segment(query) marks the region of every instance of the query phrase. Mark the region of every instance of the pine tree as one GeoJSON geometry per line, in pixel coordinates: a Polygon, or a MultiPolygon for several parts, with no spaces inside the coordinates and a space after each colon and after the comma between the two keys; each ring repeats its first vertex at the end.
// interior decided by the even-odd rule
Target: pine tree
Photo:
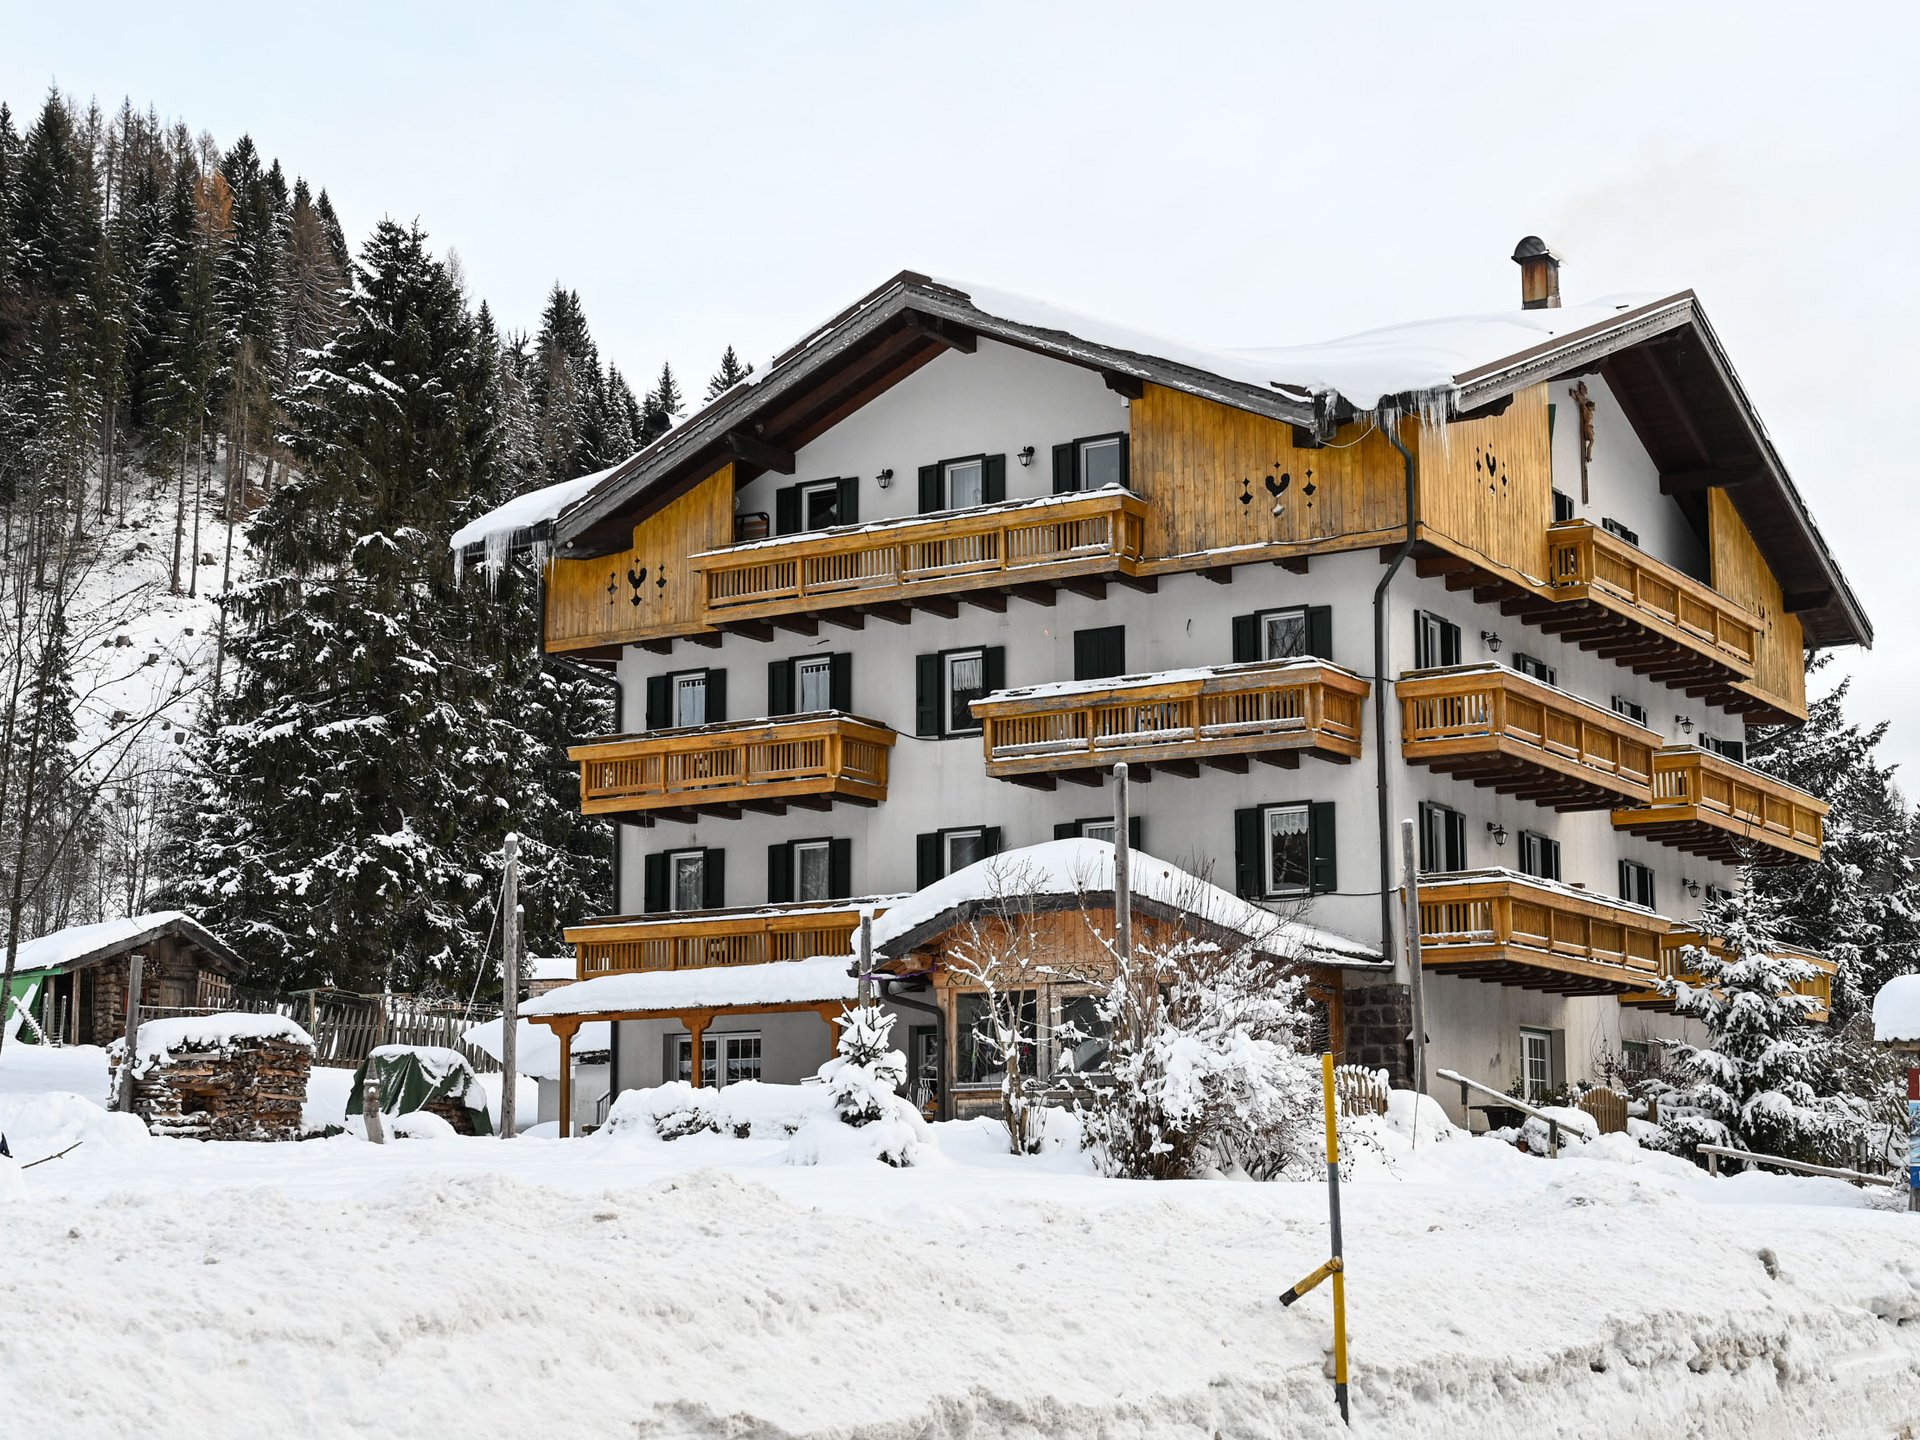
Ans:
{"type": "Polygon", "coordinates": [[[754,368],[751,364],[743,364],[739,359],[734,348],[729,343],[722,357],[719,367],[709,382],[705,396],[706,402],[711,402],[751,375],[754,368]]]}
{"type": "Polygon", "coordinates": [[[1662,1113],[1662,1144],[1690,1155],[1705,1143],[1806,1161],[1830,1161],[1850,1155],[1856,1138],[1857,1108],[1845,1099],[1819,1095],[1814,1083],[1820,1069],[1822,1034],[1805,1018],[1812,1001],[1794,989],[1814,977],[1812,966],[1779,952],[1781,911],[1777,902],[1755,889],[1750,875],[1742,893],[1709,903],[1699,922],[1709,944],[1688,948],[1684,958],[1701,983],[1663,981],[1677,1014],[1701,1021],[1707,1031],[1706,1042],[1670,1041],[1666,1076],[1655,1086],[1662,1113]]]}
{"type": "Polygon", "coordinates": [[[684,403],[669,363],[663,364],[659,379],[641,406],[641,440],[643,444],[651,443],[673,427],[684,409],[684,403]]]}

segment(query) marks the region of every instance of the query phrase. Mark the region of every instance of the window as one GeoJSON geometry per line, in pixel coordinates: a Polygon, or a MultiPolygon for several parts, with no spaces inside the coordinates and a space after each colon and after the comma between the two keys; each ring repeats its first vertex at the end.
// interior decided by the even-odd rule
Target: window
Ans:
{"type": "Polygon", "coordinates": [[[1521,1078],[1523,1085],[1523,1098],[1532,1104],[1542,1101],[1553,1088],[1552,1073],[1552,1033],[1544,1030],[1522,1029],[1520,1035],[1521,1078]]]}
{"type": "Polygon", "coordinates": [[[724,669],[703,669],[649,677],[646,683],[646,728],[650,730],[689,727],[719,723],[725,719],[726,673],[724,669]]]}
{"type": "Polygon", "coordinates": [[[855,523],[858,519],[858,479],[850,477],[817,481],[782,487],[775,492],[775,530],[781,535],[855,523]]]}
{"type": "Polygon", "coordinates": [[[1705,898],[1708,903],[1722,902],[1733,898],[1736,892],[1728,888],[1709,883],[1705,888],[1705,898]]]}
{"type": "Polygon", "coordinates": [[[1520,869],[1524,874],[1538,878],[1556,881],[1562,879],[1559,841],[1535,832],[1521,831],[1518,837],[1518,850],[1520,869]]]}
{"type": "Polygon", "coordinates": [[[1611,517],[1603,517],[1602,522],[1603,528],[1633,546],[1639,546],[1639,538],[1638,533],[1611,517]]]}
{"type": "Polygon", "coordinates": [[[705,906],[705,853],[702,849],[675,853],[669,856],[669,869],[671,885],[669,908],[674,911],[698,910],[705,906]]]}
{"type": "MultiPolygon", "coordinates": [[[[757,1033],[724,1033],[716,1035],[710,1032],[702,1038],[702,1085],[718,1088],[743,1080],[761,1079],[762,1049],[761,1036],[757,1033]]],[[[681,1081],[691,1081],[691,1035],[683,1034],[672,1037],[674,1052],[674,1073],[681,1081]]]]}
{"type": "MultiPolygon", "coordinates": [[[[1054,839],[1088,838],[1113,844],[1116,831],[1112,817],[1108,816],[1061,822],[1055,826],[1054,839]]],[[[1135,850],[1142,848],[1142,816],[1132,813],[1129,817],[1129,845],[1135,850]]]]}
{"type": "Polygon", "coordinates": [[[1430,612],[1420,611],[1415,613],[1415,669],[1429,669],[1459,665],[1461,661],[1461,632],[1459,626],[1430,612]]]}
{"type": "Polygon", "coordinates": [[[1655,908],[1654,875],[1651,868],[1641,863],[1623,859],[1619,862],[1620,892],[1623,900],[1650,909],[1655,908]]]}
{"type": "Polygon", "coordinates": [[[1724,740],[1703,733],[1699,739],[1699,744],[1702,749],[1719,754],[1731,760],[1745,764],[1745,741],[1724,740]]]}
{"type": "Polygon", "coordinates": [[[1647,724],[1647,712],[1645,706],[1617,694],[1611,699],[1612,710],[1642,725],[1647,724]]]}
{"type": "Polygon", "coordinates": [[[1004,687],[1004,648],[995,646],[955,650],[920,656],[916,659],[916,734],[926,739],[961,735],[977,735],[983,727],[970,711],[970,702],[1004,687]]]}
{"type": "Polygon", "coordinates": [[[1001,830],[992,826],[974,826],[947,829],[916,836],[916,888],[924,888],[959,869],[999,852],[1001,848],[1001,830]]]}
{"type": "Polygon", "coordinates": [[[1549,685],[1557,685],[1557,672],[1556,668],[1532,656],[1524,654],[1515,654],[1514,659],[1514,668],[1520,673],[1531,677],[1549,685]]]}
{"type": "Polygon", "coordinates": [[[767,902],[773,905],[843,899],[851,894],[851,840],[845,837],[804,839],[775,843],[768,847],[767,902]]]}
{"type": "Polygon", "coordinates": [[[1243,663],[1310,656],[1332,660],[1331,629],[1331,609],[1327,606],[1303,606],[1270,610],[1233,618],[1233,661],[1243,663]]]}
{"type": "MultiPolygon", "coordinates": [[[[997,1083],[1006,1067],[986,992],[962,992],[955,997],[956,1085],[977,1085],[997,1083]]],[[[1032,990],[1002,992],[998,999],[1001,1023],[1012,1029],[1019,1054],[1019,1071],[1027,1076],[1036,1074],[1038,1027],[1038,991],[1032,990]]]]}
{"type": "Polygon", "coordinates": [[[851,679],[852,656],[846,653],[816,654],[770,662],[768,670],[768,715],[807,714],[830,710],[850,712],[852,708],[851,679]]]}
{"type": "Polygon", "coordinates": [[[1076,631],[1074,637],[1074,680],[1079,681],[1093,680],[1126,674],[1126,627],[1116,625],[1076,631]]]}
{"type": "Polygon", "coordinates": [[[1465,818],[1461,813],[1443,805],[1424,802],[1418,806],[1418,825],[1420,841],[1420,866],[1422,873],[1451,873],[1466,869],[1466,835],[1465,818]]]}
{"type": "Polygon", "coordinates": [[[1005,455],[976,455],[945,460],[933,465],[922,466],[919,471],[920,511],[924,513],[996,503],[1005,499],[1005,455]]]}
{"type": "Polygon", "coordinates": [[[1086,1075],[1104,1073],[1108,1068],[1111,1025],[1099,1012],[1098,998],[1090,993],[1062,998],[1059,1008],[1059,1023],[1055,1032],[1054,1070],[1056,1074],[1086,1075]]]}
{"type": "Polygon", "coordinates": [[[1552,492],[1553,510],[1553,519],[1555,523],[1563,523],[1575,519],[1575,507],[1572,497],[1556,489],[1552,492]]]}
{"type": "Polygon", "coordinates": [[[1123,432],[1077,439],[1053,447],[1053,487],[1055,494],[1097,489],[1107,486],[1126,486],[1129,480],[1128,439],[1123,432]]]}
{"type": "Polygon", "coordinates": [[[1236,887],[1243,898],[1255,900],[1329,893],[1337,890],[1334,808],[1329,801],[1258,806],[1235,811],[1236,887]]]}

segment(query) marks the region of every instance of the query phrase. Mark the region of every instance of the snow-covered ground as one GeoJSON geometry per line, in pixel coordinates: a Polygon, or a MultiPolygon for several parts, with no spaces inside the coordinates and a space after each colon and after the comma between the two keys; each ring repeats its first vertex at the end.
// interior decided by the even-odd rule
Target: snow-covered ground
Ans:
{"type": "MultiPolygon", "coordinates": [[[[1244,1436],[1340,1434],[1327,1378],[1330,1302],[1325,1286],[1288,1310],[1275,1297],[1326,1257],[1325,1192],[1319,1184],[1131,1183],[1096,1179],[1070,1154],[1009,1158],[984,1120],[938,1127],[938,1149],[921,1168],[788,1165],[784,1140],[613,1138],[227,1144],[145,1139],[132,1122],[46,1092],[99,1093],[102,1052],[8,1046],[0,1062],[0,1121],[22,1160],[83,1138],[71,1155],[17,1176],[26,1196],[0,1206],[0,1431],[38,1437],[310,1435],[607,1436],[1244,1436]]],[[[1369,1121],[1345,1195],[1355,1434],[1381,1436],[1897,1436],[1920,1418],[1920,1221],[1838,1181],[1748,1176],[1716,1180],[1616,1137],[1559,1162],[1526,1158],[1495,1142],[1425,1135],[1412,1151],[1403,1129],[1369,1121]]]]}

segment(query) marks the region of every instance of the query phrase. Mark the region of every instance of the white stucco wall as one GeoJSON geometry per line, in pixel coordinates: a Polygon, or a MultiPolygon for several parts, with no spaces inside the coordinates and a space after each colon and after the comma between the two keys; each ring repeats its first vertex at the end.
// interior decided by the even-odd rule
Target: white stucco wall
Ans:
{"type": "Polygon", "coordinates": [[[1573,501],[1576,517],[1598,525],[1609,516],[1637,533],[1641,550],[1704,582],[1710,579],[1707,547],[1674,498],[1659,493],[1659,473],[1606,381],[1596,374],[1582,377],[1594,406],[1595,443],[1588,469],[1588,501],[1581,499],[1579,407],[1569,392],[1582,381],[1558,380],[1549,385],[1549,403],[1555,407],[1552,447],[1554,487],[1573,501]]]}

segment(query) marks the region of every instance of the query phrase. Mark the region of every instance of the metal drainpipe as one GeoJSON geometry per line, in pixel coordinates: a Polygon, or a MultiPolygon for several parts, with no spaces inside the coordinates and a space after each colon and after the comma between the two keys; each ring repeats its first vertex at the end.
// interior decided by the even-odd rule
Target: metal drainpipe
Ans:
{"type": "Polygon", "coordinates": [[[1378,583],[1373,598],[1374,674],[1374,705],[1382,955],[1386,957],[1393,936],[1392,827],[1388,789],[1387,702],[1385,603],[1389,586],[1417,541],[1416,495],[1417,461],[1399,437],[1397,417],[1393,425],[1381,427],[1389,442],[1402,456],[1405,478],[1406,537],[1378,583]]]}
{"type": "Polygon", "coordinates": [[[935,1078],[938,1094],[937,1120],[949,1119],[949,1087],[946,1081],[946,1016],[937,1003],[912,999],[903,994],[895,993],[893,987],[898,981],[896,977],[878,976],[881,999],[902,1008],[926,1013],[933,1017],[935,1034],[935,1078]]]}

